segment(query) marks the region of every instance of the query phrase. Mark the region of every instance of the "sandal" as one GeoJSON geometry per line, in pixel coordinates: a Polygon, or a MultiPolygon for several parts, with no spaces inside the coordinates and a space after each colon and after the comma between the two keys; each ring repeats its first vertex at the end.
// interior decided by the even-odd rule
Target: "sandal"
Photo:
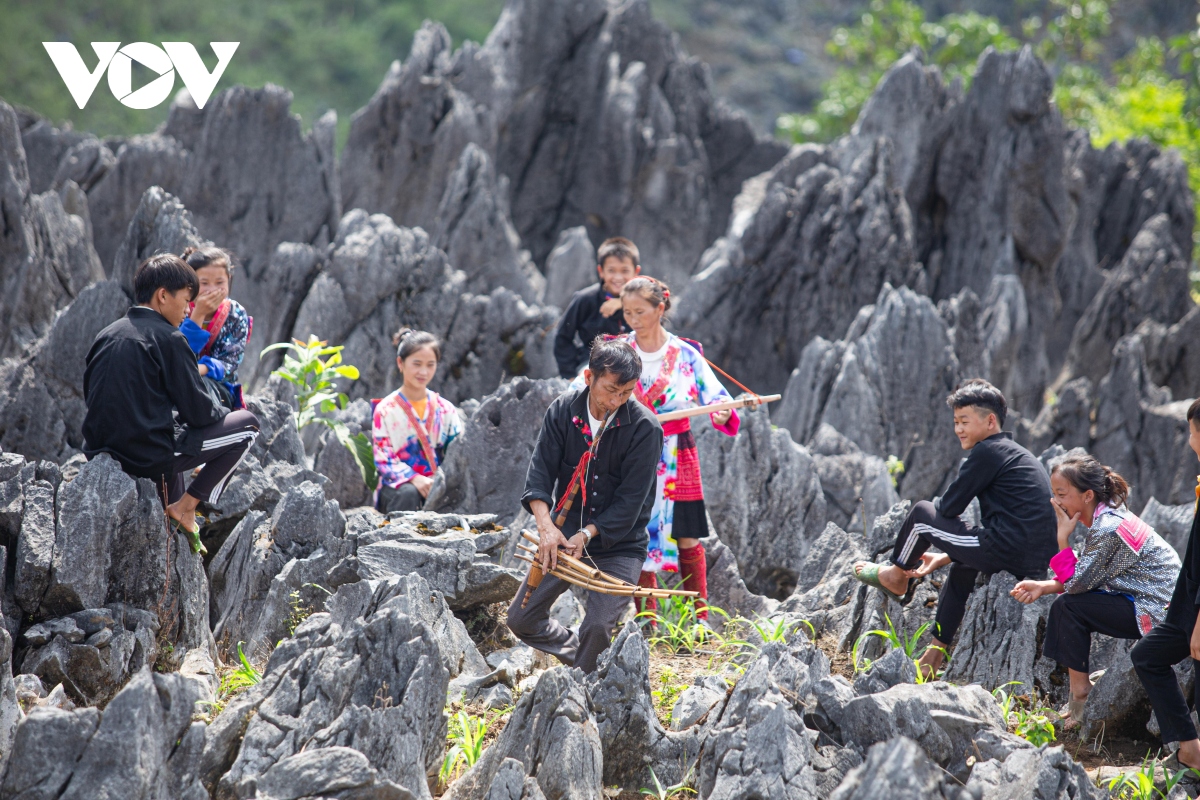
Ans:
{"type": "Polygon", "coordinates": [[[1081,724],[1084,716],[1084,710],[1086,703],[1086,699],[1080,700],[1074,698],[1070,698],[1065,709],[1065,715],[1061,713],[1059,715],[1067,717],[1069,722],[1073,723],[1071,727],[1081,724]]]}
{"type": "Polygon", "coordinates": [[[1173,776],[1180,771],[1186,772],[1184,776],[1180,781],[1180,783],[1193,787],[1200,785],[1200,770],[1181,763],[1178,758],[1178,751],[1174,751],[1171,755],[1160,760],[1159,763],[1163,770],[1173,776]]]}
{"type": "Polygon", "coordinates": [[[177,520],[168,516],[169,523],[172,530],[185,535],[188,539],[192,552],[202,556],[207,555],[208,551],[200,539],[200,526],[198,525],[193,529],[187,529],[177,520]]]}
{"type": "Polygon", "coordinates": [[[919,581],[917,578],[909,578],[905,595],[898,595],[882,585],[879,579],[880,564],[869,562],[865,562],[861,570],[856,571],[854,563],[849,567],[850,574],[857,580],[869,586],[876,588],[888,597],[901,605],[907,605],[911,600],[914,588],[919,581]]]}

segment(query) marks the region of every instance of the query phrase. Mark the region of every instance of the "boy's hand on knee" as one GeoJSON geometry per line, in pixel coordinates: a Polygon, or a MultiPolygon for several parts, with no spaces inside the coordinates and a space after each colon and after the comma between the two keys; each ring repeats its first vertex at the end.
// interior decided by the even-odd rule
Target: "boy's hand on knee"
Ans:
{"type": "Polygon", "coordinates": [[[950,559],[948,555],[942,554],[935,555],[926,553],[921,556],[921,563],[913,569],[904,571],[905,575],[911,578],[922,578],[934,572],[949,563],[950,559]]]}

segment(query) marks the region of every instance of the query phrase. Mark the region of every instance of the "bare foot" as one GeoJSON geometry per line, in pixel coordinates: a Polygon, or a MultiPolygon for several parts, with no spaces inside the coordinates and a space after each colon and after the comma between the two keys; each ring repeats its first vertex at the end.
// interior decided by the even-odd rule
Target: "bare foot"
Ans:
{"type": "MultiPolygon", "coordinates": [[[[879,582],[887,589],[897,595],[904,595],[908,588],[908,578],[900,568],[891,564],[880,567],[878,575],[879,582]]],[[[861,561],[855,563],[853,568],[856,575],[860,574],[862,569],[872,563],[861,561]]]]}
{"type": "Polygon", "coordinates": [[[176,521],[186,530],[191,531],[196,528],[196,518],[194,505],[188,508],[184,501],[180,501],[176,503],[168,505],[166,509],[167,513],[172,519],[176,521]]]}

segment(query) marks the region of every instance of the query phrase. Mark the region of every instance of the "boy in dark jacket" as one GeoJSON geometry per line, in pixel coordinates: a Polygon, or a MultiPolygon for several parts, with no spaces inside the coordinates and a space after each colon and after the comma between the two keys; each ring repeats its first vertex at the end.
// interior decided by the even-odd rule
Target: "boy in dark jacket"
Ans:
{"type": "MultiPolygon", "coordinates": [[[[523,505],[536,519],[540,542],[538,556],[546,573],[556,565],[559,548],[601,570],[635,584],[646,556],[649,539],[646,527],[650,519],[663,440],[662,427],[651,410],[631,396],[643,366],[635,350],[624,342],[599,340],[592,347],[584,389],[568,391],[555,400],[547,410],[528,469],[523,505]],[[560,529],[554,519],[569,497],[574,502],[560,529]],[[571,497],[571,485],[579,486],[582,496],[571,497]],[[595,439],[594,455],[588,455],[595,439]]],[[[588,592],[585,615],[576,634],[549,617],[554,600],[570,585],[547,573],[526,601],[527,582],[522,583],[508,611],[507,626],[523,642],[587,673],[595,670],[597,657],[608,647],[615,625],[632,598],[588,592]]]]}
{"type": "Polygon", "coordinates": [[[1057,527],[1048,475],[1038,460],[1026,449],[1014,442],[1010,433],[1001,431],[1008,409],[1002,393],[987,381],[975,378],[960,385],[946,400],[954,413],[954,429],[963,449],[970,451],[957,476],[937,503],[918,501],[901,527],[889,565],[858,562],[852,567],[854,576],[902,602],[915,580],[951,564],[939,596],[933,642],[918,664],[927,676],[936,676],[964,615],[966,602],[980,572],[989,574],[1004,570],[1019,578],[1043,577],[1057,549],[1057,527]],[[960,517],[976,496],[980,505],[981,527],[970,527],[960,517]],[[925,552],[933,545],[943,552],[935,556],[925,552]]]}
{"type": "MultiPolygon", "coordinates": [[[[1182,694],[1173,666],[1186,658],[1191,658],[1196,678],[1200,682],[1200,627],[1197,623],[1200,606],[1200,546],[1197,541],[1200,524],[1200,477],[1198,477],[1197,494],[1198,504],[1182,563],[1164,621],[1156,626],[1133,647],[1130,654],[1132,662],[1153,707],[1164,743],[1180,742],[1174,758],[1179,763],[1167,765],[1171,768],[1200,768],[1200,743],[1187,701],[1182,694]]],[[[1200,458],[1200,399],[1188,407],[1189,444],[1193,452],[1200,458]]]]}
{"type": "Polygon", "coordinates": [[[603,242],[598,251],[597,271],[600,282],[579,291],[572,297],[556,332],[554,354],[562,377],[568,380],[575,379],[586,362],[594,339],[601,334],[616,335],[628,332],[621,309],[620,293],[625,283],[640,274],[640,256],[637,246],[627,238],[615,237],[603,242]]]}
{"type": "Polygon", "coordinates": [[[152,479],[164,494],[163,502],[174,526],[188,534],[194,551],[204,553],[194,515],[199,501],[216,502],[236,467],[257,436],[260,422],[249,410],[229,411],[215,404],[203,386],[196,359],[179,327],[200,286],[195,272],[175,255],[156,255],[141,263],[135,276],[135,304],[124,317],[101,331],[85,359],[84,391],[87,410],[83,424],[84,452],[89,459],[104,451],[116,459],[130,476],[152,479]],[[204,468],[184,492],[184,474],[203,464],[204,468]]]}

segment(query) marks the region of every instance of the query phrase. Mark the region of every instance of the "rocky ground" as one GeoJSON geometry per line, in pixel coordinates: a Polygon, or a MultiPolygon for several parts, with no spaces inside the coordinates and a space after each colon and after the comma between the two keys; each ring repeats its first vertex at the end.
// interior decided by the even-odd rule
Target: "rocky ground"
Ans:
{"type": "MultiPolygon", "coordinates": [[[[1131,479],[1133,508],[1181,550],[1195,502],[1183,411],[1200,388],[1188,275],[1194,208],[1180,157],[1136,141],[1098,151],[1052,107],[1048,70],[1029,52],[984,55],[966,92],[911,55],[891,67],[852,134],[830,145],[782,148],[716,99],[707,75],[640,3],[512,1],[485,43],[452,50],[445,30],[431,22],[353,120],[346,150],[334,154],[332,117],[302,131],[283,88],[227,89],[199,111],[182,98],[161,130],[117,141],[63,129],[0,102],[0,606],[0,797],[178,798],[596,798],[685,782],[703,798],[1102,798],[1103,769],[1130,768],[1161,743],[1123,642],[1095,641],[1092,668],[1102,669],[1081,730],[1039,743],[1039,715],[1066,702],[1066,674],[1040,654],[1049,598],[1025,607],[1010,599],[1011,575],[981,578],[942,681],[918,684],[908,655],[871,631],[894,629],[910,638],[930,619],[941,575],[930,576],[902,608],[847,575],[854,559],[883,559],[910,503],[941,493],[960,462],[943,397],[962,378],[984,376],[1007,392],[1014,434],[1045,461],[1084,447],[1131,479]],[[618,232],[637,239],[647,271],[672,282],[675,329],[703,340],[708,355],[758,391],[784,394],[776,409],[747,413],[736,439],[697,429],[712,529],[708,577],[717,637],[688,644],[626,624],[592,676],[555,666],[510,640],[501,615],[522,577],[514,557],[524,471],[544,409],[562,389],[549,349],[559,307],[587,278],[599,238],[618,232]],[[242,261],[232,292],[258,320],[242,378],[264,431],[207,518],[205,562],[167,531],[151,484],[126,477],[111,459],[81,457],[82,360],[96,333],[129,308],[132,272],[144,256],[210,240],[233,248],[242,261]],[[340,344],[361,373],[340,416],[353,434],[369,425],[369,403],[398,381],[387,341],[401,323],[434,331],[446,341],[436,388],[465,409],[465,434],[450,450],[423,513],[385,517],[375,512],[351,456],[331,435],[297,428],[295,398],[255,354],[269,342],[314,334],[340,344]],[[482,747],[441,777],[444,761],[480,718],[490,722],[482,747]]],[[[570,623],[579,604],[566,594],[553,613],[570,623]]]]}

